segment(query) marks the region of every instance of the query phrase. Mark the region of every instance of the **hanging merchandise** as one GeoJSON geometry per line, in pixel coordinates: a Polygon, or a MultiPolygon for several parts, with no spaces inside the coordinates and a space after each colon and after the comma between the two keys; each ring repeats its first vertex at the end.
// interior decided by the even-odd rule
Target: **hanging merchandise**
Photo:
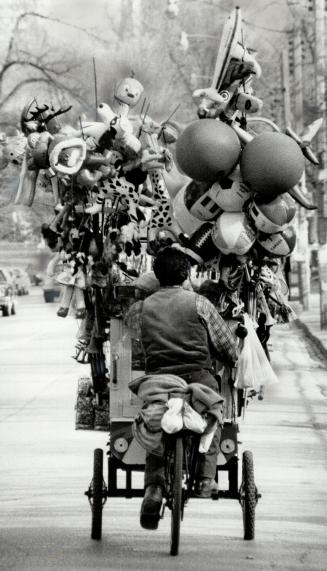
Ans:
{"type": "Polygon", "coordinates": [[[256,239],[256,234],[252,227],[244,212],[224,212],[218,219],[215,224],[212,231],[212,239],[217,249],[224,254],[234,254],[243,255],[247,253],[253,245],[256,239]]]}
{"type": "Polygon", "coordinates": [[[268,235],[264,234],[258,236],[258,242],[266,252],[276,257],[285,257],[290,255],[293,251],[295,247],[296,241],[296,234],[293,226],[289,226],[281,232],[276,233],[268,235]]]}
{"type": "MultiPolygon", "coordinates": [[[[248,115],[257,113],[263,103],[254,93],[254,83],[262,74],[254,52],[244,45],[241,11],[236,7],[224,27],[211,83],[195,90],[193,97],[195,103],[194,118],[188,125],[171,118],[177,110],[166,110],[168,119],[158,122],[148,115],[150,103],[144,96],[144,86],[132,75],[116,79],[111,105],[101,101],[96,108],[96,120],[83,115],[75,125],[61,122],[71,108],[56,108],[33,99],[24,107],[21,117],[21,132],[0,133],[0,169],[12,164],[19,170],[15,203],[31,206],[46,194],[53,204],[52,218],[42,224],[41,234],[54,255],[47,272],[63,287],[58,313],[62,317],[71,316],[80,320],[74,359],[90,366],[94,393],[106,392],[109,374],[103,348],[110,339],[110,318],[122,317],[135,292],[142,297],[145,293],[135,287],[126,301],[117,294],[120,286],[131,285],[151,269],[151,258],[164,246],[171,245],[187,254],[193,265],[192,272],[206,284],[201,292],[215,304],[223,318],[235,321],[233,331],[238,330],[244,341],[237,386],[245,388],[262,384],[264,370],[272,380],[271,372],[259,349],[251,353],[252,342],[257,348],[258,336],[268,355],[269,328],[276,322],[288,322],[292,317],[285,289],[273,266],[277,266],[279,274],[284,260],[295,249],[296,237],[293,225],[297,203],[309,210],[315,208],[299,187],[306,159],[316,165],[318,161],[310,145],[321,124],[320,120],[313,122],[300,136],[288,127],[284,132],[267,132],[256,134],[248,128],[248,115]],[[258,324],[257,336],[251,324],[241,323],[245,307],[258,324]]],[[[144,363],[139,357],[133,362],[144,363]]]]}
{"type": "Polygon", "coordinates": [[[296,213],[296,208],[294,200],[287,194],[283,194],[268,203],[262,195],[256,195],[249,207],[248,212],[250,217],[253,221],[257,229],[266,234],[270,234],[282,231],[289,225],[294,218],[296,213]]]}
{"type": "Polygon", "coordinates": [[[114,103],[113,107],[114,111],[120,116],[128,116],[129,110],[135,107],[139,102],[142,95],[144,91],[144,87],[138,80],[133,77],[126,77],[119,81],[115,88],[114,95],[114,103]]]}
{"type": "Polygon", "coordinates": [[[177,141],[176,148],[176,159],[179,166],[185,174],[196,180],[214,182],[220,176],[227,176],[233,171],[238,161],[241,148],[238,138],[231,127],[219,121],[208,119],[201,119],[190,124],[181,134],[177,141]]]}
{"type": "Polygon", "coordinates": [[[249,185],[252,191],[261,194],[268,199],[273,199],[278,195],[286,192],[299,182],[304,170],[304,157],[298,144],[290,137],[282,133],[262,133],[256,137],[246,145],[241,155],[240,164],[241,171],[244,182],[249,185]]]}
{"type": "Polygon", "coordinates": [[[209,191],[210,196],[216,205],[226,212],[241,212],[245,204],[251,197],[250,188],[243,182],[238,168],[228,177],[223,177],[213,184],[209,191]]]}
{"type": "Polygon", "coordinates": [[[163,172],[163,176],[169,195],[171,200],[175,200],[174,199],[182,187],[186,185],[191,179],[185,175],[180,172],[174,163],[170,171],[163,172]]]}
{"type": "Polygon", "coordinates": [[[186,234],[191,235],[203,225],[203,221],[209,221],[217,217],[221,213],[221,209],[212,199],[208,191],[211,187],[211,183],[194,181],[191,181],[179,191],[172,203],[174,217],[180,226],[186,234]]]}
{"type": "Polygon", "coordinates": [[[174,247],[185,252],[193,262],[201,265],[214,259],[217,255],[217,249],[213,241],[212,236],[213,224],[209,222],[201,223],[201,225],[194,233],[191,237],[181,236],[180,239],[180,244],[173,244],[174,247]]]}
{"type": "Polygon", "coordinates": [[[235,386],[240,389],[252,389],[258,393],[262,385],[277,384],[278,380],[269,362],[257,335],[251,319],[246,312],[244,315],[244,324],[248,333],[242,342],[242,347],[236,370],[235,386]]]}

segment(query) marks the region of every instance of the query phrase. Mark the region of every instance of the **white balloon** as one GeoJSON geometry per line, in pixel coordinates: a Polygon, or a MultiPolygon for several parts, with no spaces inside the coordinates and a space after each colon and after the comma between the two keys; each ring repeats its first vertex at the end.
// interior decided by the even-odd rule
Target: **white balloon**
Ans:
{"type": "Polygon", "coordinates": [[[256,234],[252,228],[249,221],[243,212],[238,213],[232,212],[224,212],[217,220],[212,231],[212,239],[216,247],[224,254],[233,254],[242,255],[249,251],[256,239],[256,234]]]}
{"type": "Polygon", "coordinates": [[[242,181],[240,173],[236,171],[232,175],[214,183],[209,192],[209,194],[213,201],[223,210],[227,212],[241,212],[245,202],[249,199],[251,195],[248,186],[242,181]]]}

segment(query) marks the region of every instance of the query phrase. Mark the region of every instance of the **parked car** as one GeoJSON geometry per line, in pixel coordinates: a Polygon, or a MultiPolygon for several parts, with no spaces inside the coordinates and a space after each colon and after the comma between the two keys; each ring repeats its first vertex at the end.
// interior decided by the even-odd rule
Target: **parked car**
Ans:
{"type": "Polygon", "coordinates": [[[16,294],[19,295],[25,295],[29,293],[29,289],[31,286],[31,282],[29,277],[26,271],[20,268],[13,268],[13,272],[15,279],[16,294]]]}
{"type": "Polygon", "coordinates": [[[16,313],[15,298],[15,284],[14,279],[10,271],[4,268],[0,268],[0,308],[2,311],[3,316],[13,315],[16,313]]]}

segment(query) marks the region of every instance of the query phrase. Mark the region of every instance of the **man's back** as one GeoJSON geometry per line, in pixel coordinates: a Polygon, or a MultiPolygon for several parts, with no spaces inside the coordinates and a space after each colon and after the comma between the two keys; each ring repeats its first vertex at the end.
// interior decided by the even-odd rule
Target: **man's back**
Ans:
{"type": "Polygon", "coordinates": [[[174,374],[185,373],[202,369],[211,369],[211,362],[207,330],[199,316],[196,305],[197,294],[179,287],[164,287],[143,301],[141,325],[141,337],[146,357],[146,372],[174,372],[174,374]]]}

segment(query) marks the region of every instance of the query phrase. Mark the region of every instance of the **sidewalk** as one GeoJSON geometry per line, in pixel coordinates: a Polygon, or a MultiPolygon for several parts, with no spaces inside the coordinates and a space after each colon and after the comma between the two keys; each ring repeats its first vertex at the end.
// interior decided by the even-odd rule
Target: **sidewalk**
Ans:
{"type": "Polygon", "coordinates": [[[316,346],[327,359],[327,330],[320,330],[320,297],[318,293],[310,293],[310,309],[306,311],[302,311],[301,305],[297,302],[290,302],[298,317],[298,319],[294,321],[295,325],[301,328],[307,336],[316,346]]]}

